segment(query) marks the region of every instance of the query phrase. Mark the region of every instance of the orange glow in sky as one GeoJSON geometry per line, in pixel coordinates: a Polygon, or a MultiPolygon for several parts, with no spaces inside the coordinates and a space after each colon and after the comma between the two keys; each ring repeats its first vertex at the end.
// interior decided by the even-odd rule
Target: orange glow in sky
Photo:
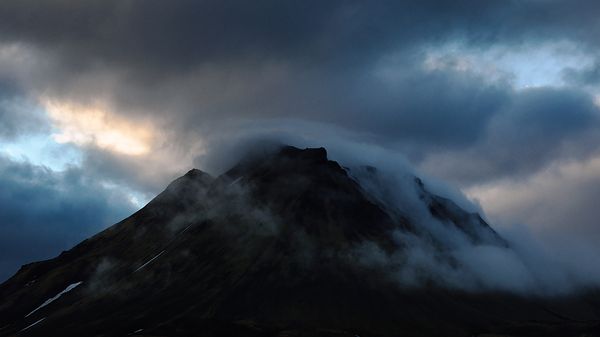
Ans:
{"type": "Polygon", "coordinates": [[[54,140],[59,143],[71,143],[81,146],[92,145],[104,149],[128,155],[136,156],[145,154],[150,151],[153,138],[153,131],[148,125],[137,125],[98,106],[86,106],[54,100],[44,99],[42,103],[52,121],[54,126],[59,131],[52,135],[54,140]]]}

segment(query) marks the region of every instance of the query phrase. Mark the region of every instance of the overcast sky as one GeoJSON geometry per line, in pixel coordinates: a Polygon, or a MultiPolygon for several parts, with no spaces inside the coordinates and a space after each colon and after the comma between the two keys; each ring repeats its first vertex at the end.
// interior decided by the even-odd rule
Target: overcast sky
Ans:
{"type": "Polygon", "coordinates": [[[408,162],[423,174],[449,183],[480,205],[496,229],[521,227],[546,240],[587,247],[600,242],[597,202],[600,196],[600,4],[597,0],[463,1],[262,1],[46,0],[5,0],[0,3],[0,280],[12,275],[21,264],[50,257],[135,211],[174,179],[194,166],[218,174],[235,156],[231,145],[265,136],[285,139],[298,145],[355,144],[357,157],[373,150],[408,162]]]}

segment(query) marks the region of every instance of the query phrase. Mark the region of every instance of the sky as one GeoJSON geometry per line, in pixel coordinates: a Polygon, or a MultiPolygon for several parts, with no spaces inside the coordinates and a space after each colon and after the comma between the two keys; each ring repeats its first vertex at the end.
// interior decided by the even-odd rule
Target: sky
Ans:
{"type": "Polygon", "coordinates": [[[10,276],[23,264],[53,256],[136,211],[174,179],[194,166],[216,175],[233,163],[240,151],[262,138],[281,138],[297,146],[326,146],[351,150],[356,158],[378,155],[410,165],[422,175],[462,191],[501,233],[526,232],[553,247],[571,247],[559,254],[598,253],[593,248],[600,240],[597,202],[600,198],[600,33],[600,3],[594,0],[451,1],[266,1],[50,0],[4,0],[0,5],[0,281],[10,276]]]}

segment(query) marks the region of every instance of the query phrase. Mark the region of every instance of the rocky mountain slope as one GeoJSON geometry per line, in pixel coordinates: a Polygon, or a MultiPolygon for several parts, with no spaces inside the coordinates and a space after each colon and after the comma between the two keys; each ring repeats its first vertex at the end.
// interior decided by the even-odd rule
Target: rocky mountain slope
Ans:
{"type": "MultiPolygon", "coordinates": [[[[126,336],[475,336],[489,334],[520,336],[600,336],[600,295],[593,290],[570,296],[541,297],[491,290],[472,292],[458,287],[445,287],[442,281],[419,278],[419,285],[406,286],[390,272],[390,265],[373,263],[364,247],[372,247],[382,256],[401,256],[409,247],[398,233],[426,239],[450,268],[460,263],[445,255],[447,248],[438,234],[431,233],[413,220],[409,211],[396,209],[380,197],[369,192],[365,181],[356,178],[353,172],[328,159],[325,150],[284,147],[275,153],[245,160],[217,178],[195,169],[174,181],[158,196],[138,212],[53,259],[26,265],[0,287],[0,336],[126,336]]],[[[414,179],[414,187],[430,216],[475,244],[510,249],[510,244],[502,238],[477,214],[466,212],[451,200],[432,194],[419,179],[414,179]]],[[[366,173],[377,180],[377,169],[361,168],[366,173]]],[[[402,260],[393,267],[403,269],[402,260]]]]}

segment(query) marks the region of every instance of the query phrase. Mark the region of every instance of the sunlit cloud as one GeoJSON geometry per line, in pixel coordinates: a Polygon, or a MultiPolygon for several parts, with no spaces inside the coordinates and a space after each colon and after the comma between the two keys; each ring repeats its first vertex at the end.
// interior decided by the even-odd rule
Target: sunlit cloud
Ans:
{"type": "Polygon", "coordinates": [[[146,125],[139,125],[116,115],[101,106],[87,106],[43,98],[42,102],[54,126],[59,131],[52,135],[54,140],[59,143],[72,143],[82,147],[92,145],[104,149],[134,156],[146,154],[150,151],[154,133],[151,127],[146,125]]]}

